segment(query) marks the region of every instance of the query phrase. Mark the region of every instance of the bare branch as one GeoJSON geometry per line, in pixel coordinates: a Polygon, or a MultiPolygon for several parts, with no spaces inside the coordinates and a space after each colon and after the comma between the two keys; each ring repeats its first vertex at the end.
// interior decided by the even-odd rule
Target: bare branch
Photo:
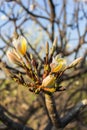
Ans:
{"type": "Polygon", "coordinates": [[[10,129],[15,130],[19,129],[20,130],[33,130],[33,129],[19,123],[15,122],[6,115],[1,107],[0,108],[0,119],[9,129],[10,130],[10,129]]]}

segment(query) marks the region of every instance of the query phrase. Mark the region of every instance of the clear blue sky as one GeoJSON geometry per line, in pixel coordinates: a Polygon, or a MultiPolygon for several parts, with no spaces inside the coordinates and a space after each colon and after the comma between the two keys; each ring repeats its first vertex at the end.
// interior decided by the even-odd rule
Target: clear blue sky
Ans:
{"type": "MultiPolygon", "coordinates": [[[[18,19],[17,26],[21,21],[22,20],[26,17],[26,12],[23,12],[22,11],[22,8],[19,7],[19,5],[15,5],[15,3],[13,2],[6,3],[8,2],[3,2],[3,4],[0,8],[2,10],[4,10],[5,8],[6,13],[11,15],[10,16],[12,17],[11,12],[12,14],[11,8],[13,8],[14,6],[15,17],[17,16],[18,12],[22,12],[22,13],[21,14],[22,18],[19,20],[18,19]]],[[[0,13],[0,28],[4,23],[4,28],[3,26],[0,30],[1,32],[4,36],[7,35],[11,36],[13,34],[14,26],[12,22],[8,22],[8,18],[2,13],[0,13]]],[[[28,31],[28,34],[29,32],[31,37],[28,39],[32,40],[32,38],[35,39],[39,34],[40,36],[41,32],[36,33],[37,31],[38,30],[39,30],[37,25],[36,25],[31,21],[32,20],[28,21],[21,27],[24,28],[24,31],[28,31]],[[32,31],[33,29],[33,33],[31,33],[32,31]],[[32,27],[34,26],[35,28],[32,27]]],[[[74,48],[78,42],[78,37],[77,32],[76,30],[72,30],[69,28],[68,27],[67,36],[71,33],[70,38],[71,39],[73,40],[69,43],[70,45],[70,49],[74,48]]],[[[71,15],[73,12],[75,4],[73,1],[74,0],[68,0],[67,9],[66,9],[68,20],[68,24],[70,24],[72,22],[71,17],[71,15]]],[[[79,13],[79,18],[81,19],[79,23],[80,34],[83,35],[83,34],[85,27],[86,22],[87,22],[85,18],[82,21],[81,16],[82,18],[83,14],[81,10],[79,13]]],[[[36,9],[32,11],[36,14],[47,15],[45,16],[49,17],[45,12],[41,10],[42,7],[43,8],[43,1],[37,0],[35,1],[40,3],[39,4],[41,7],[39,10],[39,8],[34,8],[36,9]]],[[[54,0],[54,3],[57,4],[56,9],[57,18],[59,16],[62,4],[62,0],[58,1],[60,0],[54,0]]],[[[47,27],[48,29],[49,30],[50,30],[50,26],[48,21],[47,20],[43,20],[39,19],[43,25],[47,27]]],[[[41,36],[43,37],[42,40],[43,41],[48,40],[48,38],[44,32],[41,36]]],[[[81,0],[85,10],[84,10],[87,15],[87,4],[86,4],[81,0]]],[[[28,4],[26,3],[30,0],[24,0],[23,2],[26,7],[29,8],[30,8],[28,4]]],[[[59,35],[58,34],[58,31],[56,25],[55,27],[55,36],[59,35]]],[[[0,38],[0,47],[4,46],[5,45],[1,40],[0,38]]],[[[82,49],[83,52],[87,46],[87,45],[84,45],[82,49]]],[[[48,11],[49,13],[49,7],[47,7],[48,11]]],[[[32,4],[31,1],[30,4],[32,4]]],[[[81,9],[81,6],[80,7],[81,9]]],[[[62,23],[62,20],[61,21],[62,23]]]]}

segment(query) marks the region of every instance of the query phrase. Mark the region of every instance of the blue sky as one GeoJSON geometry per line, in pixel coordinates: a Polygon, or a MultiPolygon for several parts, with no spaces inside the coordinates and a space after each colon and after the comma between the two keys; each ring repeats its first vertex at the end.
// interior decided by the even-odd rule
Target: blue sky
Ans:
{"type": "MultiPolygon", "coordinates": [[[[38,25],[33,22],[30,20],[29,19],[26,23],[21,26],[25,32],[29,32],[28,33],[25,35],[30,36],[28,37],[30,41],[34,43],[37,37],[39,36],[42,38],[39,38],[40,43],[39,48],[38,46],[37,49],[40,49],[42,47],[44,48],[43,50],[45,49],[42,43],[49,39],[46,34],[46,33],[41,30],[38,25]],[[40,44],[42,46],[40,48],[40,44]],[[27,34],[29,33],[29,35],[27,35],[27,34]]],[[[15,3],[13,2],[8,2],[10,3],[4,2],[3,3],[3,4],[0,8],[2,10],[6,9],[5,10],[8,15],[9,13],[12,18],[12,16],[11,12],[12,14],[11,8],[13,9],[14,7],[14,13],[16,18],[19,12],[20,13],[21,19],[18,20],[17,25],[19,25],[22,20],[26,17],[29,17],[27,16],[25,11],[22,12],[23,9],[22,8],[21,9],[19,5],[15,5],[15,3]]],[[[4,24],[4,27],[0,28],[0,29],[1,33],[5,36],[6,35],[12,36],[13,34],[14,29],[14,25],[13,22],[8,22],[8,18],[2,13],[0,13],[0,27],[4,24]]],[[[67,36],[70,35],[70,38],[71,40],[69,44],[69,49],[71,49],[75,47],[77,45],[78,41],[78,37],[76,29],[70,28],[68,28],[67,32],[67,36]]],[[[74,3],[73,0],[69,0],[66,2],[68,2],[66,10],[67,14],[67,19],[68,17],[67,23],[70,24],[73,22],[71,18],[71,17],[73,13],[74,7],[78,5],[74,3]]],[[[84,19],[81,19],[82,16],[83,18],[83,14],[81,10],[79,13],[79,20],[80,18],[79,24],[80,33],[82,36],[85,29],[85,26],[87,22],[87,21],[84,17],[84,19]]],[[[43,16],[46,15],[48,17],[50,16],[48,15],[43,11],[41,9],[44,5],[43,6],[43,1],[36,0],[36,2],[38,2],[40,7],[42,7],[40,8],[35,8],[35,10],[33,10],[33,13],[38,14],[38,13],[43,16]]],[[[62,1],[64,0],[54,0],[54,2],[57,6],[56,7],[56,11],[57,17],[59,16],[62,5],[62,1]]],[[[43,25],[49,29],[47,30],[50,30],[50,26],[48,21],[47,20],[37,19],[40,20],[43,25]]],[[[27,3],[30,1],[28,0],[24,0],[26,1],[21,0],[23,1],[23,4],[29,9],[30,9],[30,5],[33,4],[31,1],[29,6],[27,3]]],[[[82,1],[81,3],[83,5],[85,13],[87,14],[87,5],[86,3],[82,1]]],[[[57,27],[55,24],[55,36],[59,36],[57,27]]],[[[4,41],[3,43],[1,39],[0,40],[0,47],[1,47],[5,46],[4,41]]],[[[85,45],[83,46],[81,51],[84,51],[87,46],[87,45],[85,45]]],[[[47,5],[47,9],[49,13],[49,8],[47,5]]],[[[63,19],[61,19],[61,22],[63,22],[63,19]]],[[[76,26],[76,23],[74,23],[74,26],[76,26]]],[[[81,9],[81,5],[80,4],[80,7],[81,9]]],[[[87,40],[87,37],[86,38],[87,40]]]]}

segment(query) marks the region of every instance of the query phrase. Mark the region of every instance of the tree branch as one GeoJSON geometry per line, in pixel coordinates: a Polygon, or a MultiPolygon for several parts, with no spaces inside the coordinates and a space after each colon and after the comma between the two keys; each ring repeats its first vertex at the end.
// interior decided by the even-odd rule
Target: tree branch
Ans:
{"type": "Polygon", "coordinates": [[[55,15],[56,17],[55,12],[55,8],[54,4],[52,0],[48,0],[49,5],[50,9],[50,17],[51,21],[50,19],[51,25],[51,30],[52,34],[51,32],[51,39],[53,43],[54,40],[54,25],[55,15]]]}
{"type": "Polygon", "coordinates": [[[51,95],[45,94],[45,100],[47,109],[50,117],[53,124],[56,128],[59,128],[61,125],[60,119],[58,113],[56,109],[56,106],[54,100],[53,95],[51,95]]]}
{"type": "Polygon", "coordinates": [[[77,105],[69,112],[68,113],[66,116],[61,119],[61,127],[63,128],[76,117],[77,114],[86,106],[87,106],[87,99],[82,100],[81,102],[77,103],[77,105]]]}
{"type": "Polygon", "coordinates": [[[26,126],[19,123],[15,122],[6,115],[3,110],[1,106],[0,108],[0,119],[9,129],[10,130],[10,129],[15,130],[34,130],[31,128],[26,126]]]}
{"type": "MultiPolygon", "coordinates": [[[[66,115],[62,118],[60,118],[60,125],[59,122],[59,116],[56,122],[58,122],[58,124],[56,124],[56,127],[59,128],[63,128],[68,124],[75,118],[78,113],[79,115],[79,112],[83,109],[85,109],[83,108],[87,106],[87,99],[82,100],[81,102],[77,103],[77,105],[73,108],[71,108],[73,109],[66,114],[68,115],[66,115]]],[[[50,122],[49,122],[44,130],[50,130],[52,126],[53,121],[52,123],[50,122]]],[[[49,107],[53,107],[53,105],[49,103],[49,107]]],[[[50,108],[53,109],[55,108],[50,108]]],[[[51,99],[52,99],[52,98],[51,97],[51,99]]],[[[50,111],[50,110],[49,109],[49,111],[50,111]]],[[[55,111],[55,110],[54,109],[54,111],[55,111]]],[[[49,112],[49,114],[50,114],[50,113],[49,112]]],[[[54,125],[54,124],[53,123],[53,125],[54,125]]]]}

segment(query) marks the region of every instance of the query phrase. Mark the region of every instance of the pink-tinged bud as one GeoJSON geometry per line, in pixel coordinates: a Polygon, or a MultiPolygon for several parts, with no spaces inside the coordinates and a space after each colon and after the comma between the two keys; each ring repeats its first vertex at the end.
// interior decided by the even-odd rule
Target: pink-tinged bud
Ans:
{"type": "Polygon", "coordinates": [[[7,56],[10,62],[15,64],[20,65],[21,64],[20,61],[21,63],[21,58],[20,57],[15,50],[16,49],[12,49],[7,51],[7,56]]]}
{"type": "Polygon", "coordinates": [[[49,75],[43,80],[42,85],[44,87],[48,87],[49,88],[54,86],[55,84],[56,77],[55,79],[54,75],[49,75]]]}
{"type": "Polygon", "coordinates": [[[82,59],[84,58],[80,57],[78,58],[71,63],[68,67],[71,68],[75,66],[82,61],[82,59]]]}
{"type": "Polygon", "coordinates": [[[23,36],[19,36],[18,39],[14,39],[13,44],[15,48],[21,55],[25,55],[27,50],[27,41],[26,40],[23,36]]]}

